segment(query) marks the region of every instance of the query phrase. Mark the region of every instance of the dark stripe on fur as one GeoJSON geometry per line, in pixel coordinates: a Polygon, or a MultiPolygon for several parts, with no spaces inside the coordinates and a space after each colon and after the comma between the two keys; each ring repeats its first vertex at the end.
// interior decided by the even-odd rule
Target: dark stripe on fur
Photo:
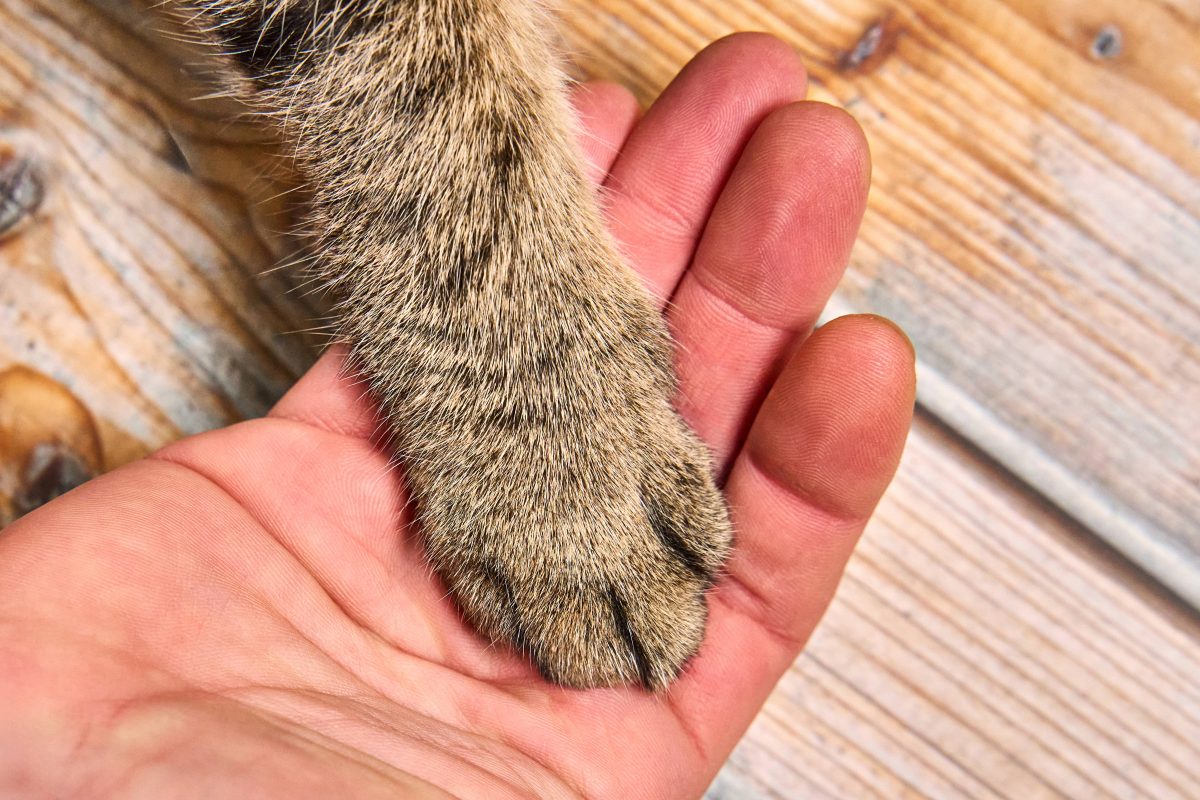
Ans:
{"type": "Polygon", "coordinates": [[[492,117],[492,127],[497,143],[492,155],[492,162],[497,182],[501,191],[507,191],[512,183],[514,175],[523,166],[530,143],[528,132],[521,127],[518,121],[498,114],[492,117]]]}
{"type": "Polygon", "coordinates": [[[233,16],[231,12],[215,14],[217,22],[212,31],[226,46],[230,53],[246,66],[253,77],[269,82],[282,79],[283,75],[297,69],[303,71],[312,65],[306,54],[313,53],[323,56],[339,45],[374,32],[387,18],[371,3],[338,2],[334,0],[306,0],[294,4],[279,12],[274,12],[269,3],[262,3],[255,14],[233,16]]]}
{"type": "Polygon", "coordinates": [[[468,291],[480,289],[485,274],[492,262],[494,246],[492,238],[488,238],[474,247],[466,246],[461,247],[457,256],[450,259],[447,265],[447,272],[444,285],[453,299],[461,299],[468,291]]]}
{"type": "Polygon", "coordinates": [[[707,569],[702,558],[689,547],[669,520],[655,503],[651,501],[645,501],[649,523],[664,545],[688,570],[701,579],[710,586],[712,582],[712,576],[707,569]]]}
{"type": "Polygon", "coordinates": [[[547,680],[552,681],[556,680],[532,643],[525,628],[516,602],[515,595],[511,582],[501,567],[492,560],[480,565],[480,570],[488,581],[495,587],[503,598],[506,608],[508,621],[511,626],[510,638],[513,645],[530,659],[540,674],[547,680]]]}
{"type": "Polygon", "coordinates": [[[266,79],[275,71],[291,67],[297,59],[309,36],[311,20],[293,12],[272,18],[239,16],[228,19],[218,18],[218,24],[213,31],[228,48],[229,52],[243,64],[255,78],[266,79]]]}
{"type": "Polygon", "coordinates": [[[653,690],[654,686],[652,671],[644,647],[638,638],[627,615],[624,604],[614,588],[610,586],[607,593],[607,598],[613,613],[614,621],[618,631],[633,657],[638,672],[640,684],[648,690],[653,690]]]}

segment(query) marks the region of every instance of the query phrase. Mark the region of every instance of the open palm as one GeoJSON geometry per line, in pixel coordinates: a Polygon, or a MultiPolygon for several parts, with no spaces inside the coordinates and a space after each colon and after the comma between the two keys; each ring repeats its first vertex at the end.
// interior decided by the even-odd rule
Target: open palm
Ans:
{"type": "Polygon", "coordinates": [[[483,641],[461,623],[443,587],[425,563],[400,474],[373,440],[375,411],[334,348],[265,418],[194,437],[89,483],[7,528],[0,541],[0,794],[41,796],[204,797],[686,797],[700,794],[821,617],[859,533],[895,469],[913,406],[912,354],[901,332],[877,317],[846,317],[809,334],[844,266],[863,210],[869,173],[865,142],[851,118],[828,106],[803,101],[804,71],[790,50],[765,35],[741,35],[718,42],[696,58],[640,122],[630,94],[608,83],[582,86],[574,98],[588,131],[585,142],[616,235],[666,312],[678,344],[679,408],[714,451],[737,530],[735,554],[710,598],[710,621],[703,649],[668,693],[658,697],[636,689],[573,691],[551,686],[510,649],[483,641]]]}

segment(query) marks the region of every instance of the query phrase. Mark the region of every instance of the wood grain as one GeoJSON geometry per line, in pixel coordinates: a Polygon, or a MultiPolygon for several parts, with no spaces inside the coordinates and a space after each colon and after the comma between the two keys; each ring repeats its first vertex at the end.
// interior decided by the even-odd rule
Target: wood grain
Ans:
{"type": "Polygon", "coordinates": [[[600,0],[570,4],[570,46],[586,73],[624,81],[648,102],[699,47],[736,29],[766,29],[795,45],[810,67],[816,98],[844,104],[866,128],[875,163],[871,206],[840,297],[847,308],[882,313],[900,322],[913,336],[922,362],[921,403],[1196,605],[1200,605],[1200,272],[1200,63],[1200,5],[1182,0],[1047,0],[905,0],[600,0]],[[1120,33],[1120,51],[1108,59],[1093,54],[1096,37],[1106,28],[1120,33]],[[862,65],[847,57],[877,35],[876,55],[862,65]]]}
{"type": "Polygon", "coordinates": [[[1200,625],[1132,576],[1121,560],[1089,544],[1089,535],[997,472],[993,465],[924,416],[914,428],[899,475],[863,539],[828,616],[805,653],[784,680],[709,792],[709,798],[880,797],[1003,798],[1190,798],[1200,784],[1200,625]]]}
{"type": "MultiPolygon", "coordinates": [[[[114,4],[100,10],[82,3],[0,0],[0,165],[24,164],[40,200],[0,242],[0,371],[14,364],[33,367],[92,413],[99,444],[98,468],[108,470],[182,436],[262,413],[313,359],[314,341],[288,332],[309,326],[314,311],[283,272],[266,273],[291,246],[283,234],[287,177],[271,167],[271,141],[265,130],[237,119],[240,109],[218,101],[192,102],[210,90],[168,38],[151,30],[162,23],[114,4]]],[[[39,423],[44,430],[76,424],[46,408],[39,423]]],[[[0,486],[0,525],[9,502],[0,486]]],[[[13,462],[9,473],[24,473],[29,465],[13,462]]]]}

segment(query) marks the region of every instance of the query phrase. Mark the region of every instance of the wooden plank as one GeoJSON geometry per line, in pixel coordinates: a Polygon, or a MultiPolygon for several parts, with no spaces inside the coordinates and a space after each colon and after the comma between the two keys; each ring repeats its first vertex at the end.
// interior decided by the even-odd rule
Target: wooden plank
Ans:
{"type": "Polygon", "coordinates": [[[737,29],[765,29],[794,44],[809,64],[817,98],[843,103],[863,122],[873,149],[875,172],[870,211],[840,298],[847,307],[887,314],[911,332],[922,362],[921,403],[1193,603],[1200,604],[1200,273],[1195,267],[1200,235],[1200,6],[1181,0],[1003,0],[603,0],[571,3],[569,46],[586,73],[624,81],[648,102],[698,47],[737,29]]]}
{"type": "Polygon", "coordinates": [[[6,409],[41,407],[39,434],[0,464],[0,525],[24,502],[16,496],[47,478],[46,468],[67,472],[72,458],[85,472],[110,469],[184,435],[262,413],[313,359],[313,338],[286,333],[307,326],[315,311],[284,272],[266,272],[292,246],[284,235],[287,177],[270,171],[271,141],[263,130],[236,119],[239,110],[219,101],[189,102],[210,89],[181,65],[181,52],[152,27],[162,23],[113,3],[103,13],[83,3],[1,0],[0,21],[0,171],[22,198],[39,198],[19,225],[0,240],[0,376],[18,364],[36,370],[43,378],[7,383],[6,409]],[[59,451],[83,429],[97,439],[95,452],[59,451]],[[39,447],[57,457],[34,465],[29,456],[39,447]],[[48,410],[40,397],[66,398],[48,410]]]}
{"type": "Polygon", "coordinates": [[[1195,798],[1200,772],[1200,623],[1162,598],[1118,558],[1089,544],[1089,535],[1010,480],[934,422],[921,417],[913,433],[898,478],[867,531],[826,620],[807,651],[788,674],[709,792],[709,798],[882,797],[994,797],[1195,798]]]}

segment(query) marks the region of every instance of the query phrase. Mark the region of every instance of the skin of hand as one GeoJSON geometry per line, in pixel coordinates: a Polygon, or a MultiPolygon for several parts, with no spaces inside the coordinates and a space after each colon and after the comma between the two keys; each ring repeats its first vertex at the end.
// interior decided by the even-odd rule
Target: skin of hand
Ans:
{"type": "Polygon", "coordinates": [[[515,797],[678,798],[700,796],[821,618],[859,535],[896,468],[915,402],[913,351],[897,327],[874,316],[845,317],[812,330],[847,261],[864,208],[871,170],[864,135],[848,114],[804,99],[806,74],[792,50],[765,34],[740,34],[717,42],[695,58],[642,118],[630,93],[610,83],[585,84],[574,91],[586,151],[615,235],[667,315],[678,348],[679,409],[714,451],[736,529],[735,553],[709,599],[710,617],[704,646],[672,689],[660,697],[635,689],[572,691],[548,685],[517,655],[467,630],[424,560],[399,472],[373,437],[378,420],[338,349],[332,348],[265,418],[192,437],[86,484],[8,527],[0,538],[0,795],[8,797],[515,797]]]}

